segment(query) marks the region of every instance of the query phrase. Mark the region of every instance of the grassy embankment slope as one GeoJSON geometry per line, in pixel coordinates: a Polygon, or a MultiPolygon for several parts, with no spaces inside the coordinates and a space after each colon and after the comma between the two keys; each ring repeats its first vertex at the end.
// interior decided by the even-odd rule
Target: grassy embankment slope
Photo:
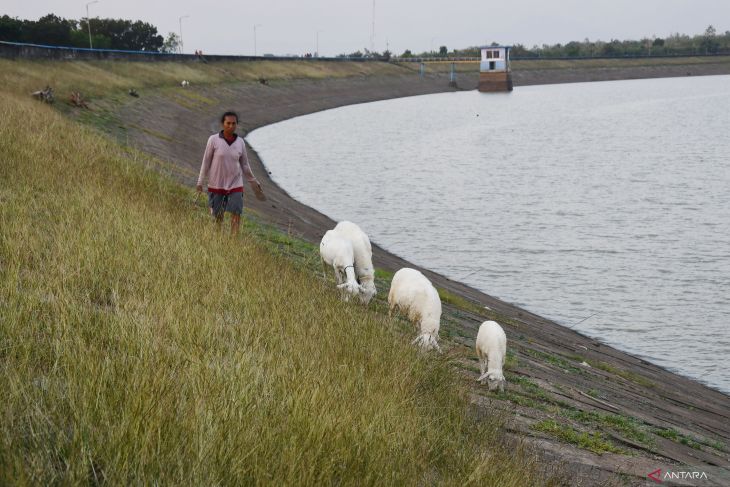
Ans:
{"type": "Polygon", "coordinates": [[[71,62],[18,60],[14,61],[0,59],[0,78],[4,91],[24,95],[49,83],[65,97],[70,91],[82,88],[87,97],[103,96],[132,88],[178,87],[181,80],[185,79],[196,85],[255,81],[261,78],[282,80],[302,78],[313,79],[396,74],[403,73],[403,68],[392,64],[367,62],[357,63],[331,62],[287,62],[261,61],[244,63],[240,62],[212,62],[207,64],[195,62],[171,62],[75,61],[71,62]]]}
{"type": "Polygon", "coordinates": [[[134,76],[125,64],[21,63],[1,61],[0,144],[0,327],[0,484],[96,483],[231,484],[384,484],[523,485],[544,483],[535,455],[503,446],[497,418],[470,419],[463,383],[443,357],[419,354],[407,343],[412,333],[404,323],[358,306],[341,303],[333,291],[276,251],[257,228],[248,227],[238,240],[216,232],[201,206],[191,204],[189,193],[149,168],[155,162],[62,115],[57,110],[29,99],[28,92],[50,82],[61,97],[73,87],[91,98],[121,88],[178,83],[180,78],[213,83],[234,78],[272,76],[252,70],[231,75],[232,66],[134,65],[134,76]]]}

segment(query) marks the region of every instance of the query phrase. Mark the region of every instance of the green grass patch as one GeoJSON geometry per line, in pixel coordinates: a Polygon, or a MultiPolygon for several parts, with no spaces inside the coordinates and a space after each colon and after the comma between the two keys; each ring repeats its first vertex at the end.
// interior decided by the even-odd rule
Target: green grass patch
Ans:
{"type": "Polygon", "coordinates": [[[506,372],[505,375],[508,383],[507,390],[507,399],[524,406],[528,400],[531,407],[535,407],[542,410],[547,410],[554,407],[560,410],[572,407],[563,401],[555,398],[537,384],[527,377],[512,373],[506,372]]]}
{"type": "Polygon", "coordinates": [[[633,418],[621,415],[582,411],[574,409],[562,410],[562,415],[586,425],[601,429],[610,429],[618,433],[626,438],[637,442],[648,447],[655,447],[655,442],[651,435],[651,430],[646,424],[633,418]]]}
{"type": "Polygon", "coordinates": [[[602,454],[607,452],[616,453],[627,453],[615,445],[608,440],[601,434],[597,432],[590,434],[586,432],[579,432],[569,426],[558,424],[555,420],[549,419],[535,424],[530,427],[534,430],[545,433],[561,441],[571,444],[590,451],[597,454],[602,454]]]}
{"type": "Polygon", "coordinates": [[[577,367],[567,360],[558,355],[553,355],[533,349],[528,348],[523,351],[529,355],[537,359],[555,366],[567,372],[574,373],[584,373],[584,371],[577,367]]]}
{"type": "Polygon", "coordinates": [[[651,388],[656,387],[656,384],[652,381],[644,377],[632,372],[612,366],[613,365],[600,361],[588,361],[589,365],[599,369],[619,376],[642,386],[651,388]]]}
{"type": "Polygon", "coordinates": [[[437,288],[442,303],[444,303],[480,316],[484,316],[484,308],[478,304],[442,288],[437,288]]]}
{"type": "Polygon", "coordinates": [[[722,452],[727,452],[727,446],[721,442],[711,439],[687,436],[682,434],[671,428],[655,428],[654,433],[662,437],[670,440],[690,447],[701,451],[703,446],[706,446],[722,452]]]}
{"type": "Polygon", "coordinates": [[[506,353],[504,368],[506,370],[515,370],[519,364],[519,360],[517,356],[512,349],[508,349],[506,353]]]}
{"type": "Polygon", "coordinates": [[[600,391],[597,389],[591,389],[587,391],[587,394],[591,397],[598,399],[599,399],[602,397],[600,391]]]}
{"type": "Polygon", "coordinates": [[[394,273],[385,269],[377,268],[375,270],[375,275],[376,279],[380,279],[384,280],[391,281],[394,275],[394,273]]]}
{"type": "Polygon", "coordinates": [[[509,401],[515,404],[525,407],[541,410],[546,410],[546,406],[543,404],[536,401],[528,396],[524,395],[512,390],[507,390],[504,394],[504,398],[509,401]]]}

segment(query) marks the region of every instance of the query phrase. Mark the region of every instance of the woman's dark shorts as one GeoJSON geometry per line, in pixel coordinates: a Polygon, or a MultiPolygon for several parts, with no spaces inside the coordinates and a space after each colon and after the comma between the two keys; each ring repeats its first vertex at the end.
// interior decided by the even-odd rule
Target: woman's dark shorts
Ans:
{"type": "Polygon", "coordinates": [[[243,192],[237,192],[226,195],[208,192],[208,205],[212,210],[214,216],[220,215],[224,212],[229,212],[237,215],[241,215],[243,210],[243,192]]]}

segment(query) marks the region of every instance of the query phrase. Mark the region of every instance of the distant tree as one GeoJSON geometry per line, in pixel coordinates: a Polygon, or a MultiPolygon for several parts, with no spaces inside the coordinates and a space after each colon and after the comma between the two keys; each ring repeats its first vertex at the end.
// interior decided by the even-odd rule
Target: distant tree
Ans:
{"type": "Polygon", "coordinates": [[[360,57],[373,58],[380,58],[381,54],[376,51],[370,51],[369,49],[365,48],[364,49],[364,54],[360,57]]]}
{"type": "MultiPolygon", "coordinates": [[[[6,15],[0,16],[0,40],[12,41],[59,46],[88,47],[89,39],[89,24],[87,18],[80,21],[62,18],[52,14],[48,14],[35,21],[12,18],[6,15]]],[[[117,19],[106,19],[92,18],[91,23],[92,40],[94,48],[107,48],[152,51],[157,51],[163,46],[164,40],[162,36],[157,34],[157,28],[146,22],[117,19]]]]}
{"type": "Polygon", "coordinates": [[[716,30],[713,25],[709,25],[705,31],[702,39],[700,43],[700,49],[706,53],[713,53],[717,52],[719,47],[719,43],[716,38],[716,30]]]}
{"type": "Polygon", "coordinates": [[[605,56],[617,56],[623,54],[623,50],[620,41],[613,39],[604,45],[600,53],[605,56]]]}
{"type": "MultiPolygon", "coordinates": [[[[140,21],[133,22],[129,20],[121,19],[101,19],[93,18],[91,21],[91,28],[92,32],[103,33],[110,41],[110,48],[124,50],[159,51],[162,47],[164,43],[164,38],[157,34],[157,28],[150,24],[140,21]]],[[[80,26],[82,30],[88,29],[87,20],[85,19],[80,22],[80,26]]]]}
{"type": "Polygon", "coordinates": [[[409,58],[413,57],[413,53],[408,49],[406,49],[401,56],[401,57],[405,58],[409,58]]]}
{"type": "Polygon", "coordinates": [[[514,45],[511,51],[511,56],[514,57],[531,57],[534,55],[523,45],[518,43],[514,45]]]}
{"type": "Polygon", "coordinates": [[[389,50],[385,50],[382,54],[382,59],[385,61],[389,61],[392,56],[392,52],[389,50]]]}
{"type": "Polygon", "coordinates": [[[448,53],[448,51],[447,46],[440,46],[439,51],[439,56],[444,57],[446,57],[448,53]]]}
{"type": "Polygon", "coordinates": [[[0,19],[0,40],[14,42],[23,42],[23,21],[16,18],[12,18],[7,15],[3,15],[0,19]]]}
{"type": "MultiPolygon", "coordinates": [[[[72,31],[71,34],[70,46],[88,48],[89,47],[89,37],[88,30],[83,30],[79,28],[72,31]]],[[[101,33],[93,31],[93,22],[92,24],[92,40],[93,48],[98,49],[107,49],[111,48],[111,40],[101,33]]]]}
{"type": "MultiPolygon", "coordinates": [[[[341,58],[358,58],[369,57],[370,53],[371,52],[366,49],[365,48],[365,53],[359,50],[351,53],[342,53],[337,55],[336,57],[341,58]]],[[[307,54],[309,55],[305,55],[305,57],[312,57],[312,54],[307,54]]]]}
{"type": "Polygon", "coordinates": [[[478,57],[481,55],[481,51],[479,47],[475,46],[472,46],[467,48],[458,50],[454,49],[452,52],[455,57],[478,57]]]}
{"type": "Polygon", "coordinates": [[[576,57],[580,56],[581,52],[581,43],[573,41],[565,45],[564,52],[565,56],[572,57],[576,57]]]}
{"type": "MultiPolygon", "coordinates": [[[[75,29],[71,32],[70,41],[70,46],[75,47],[89,47],[89,42],[88,33],[83,31],[79,29],[75,29]]],[[[95,42],[94,45],[98,45],[95,42]]]]}
{"type": "Polygon", "coordinates": [[[53,14],[49,14],[36,21],[25,21],[22,28],[23,37],[23,41],[27,42],[34,43],[58,46],[67,46],[71,44],[71,34],[72,30],[76,29],[77,21],[63,19],[53,14]]]}
{"type": "Polygon", "coordinates": [[[157,28],[151,24],[145,22],[137,21],[132,24],[131,32],[127,39],[129,39],[131,44],[138,46],[137,49],[145,51],[158,51],[162,46],[164,41],[163,36],[157,33],[157,28]]]}
{"type": "Polygon", "coordinates": [[[160,51],[164,53],[175,53],[178,51],[180,44],[180,40],[178,35],[173,32],[169,32],[166,39],[164,41],[160,51]]]}

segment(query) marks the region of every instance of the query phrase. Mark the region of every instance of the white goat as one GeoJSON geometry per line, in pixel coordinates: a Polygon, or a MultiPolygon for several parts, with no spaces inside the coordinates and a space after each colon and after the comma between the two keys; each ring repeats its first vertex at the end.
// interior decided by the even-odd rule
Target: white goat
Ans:
{"type": "Polygon", "coordinates": [[[503,369],[506,353],[506,336],[504,331],[500,325],[493,321],[486,321],[481,324],[476,339],[476,352],[479,359],[481,376],[476,380],[484,384],[488,384],[489,391],[493,391],[499,389],[500,393],[504,391],[506,381],[503,374],[503,369]]]}
{"type": "Polygon", "coordinates": [[[338,290],[339,289],[343,291],[343,300],[348,301],[351,296],[357,296],[360,292],[360,286],[357,282],[354,267],[354,258],[353,249],[351,243],[333,230],[328,230],[322,238],[320,245],[320,254],[325,276],[326,264],[333,267],[338,290]]]}
{"type": "Polygon", "coordinates": [[[394,276],[392,280],[388,298],[389,308],[389,314],[398,309],[406,313],[410,321],[419,326],[420,334],[412,341],[424,350],[441,350],[437,342],[442,308],[440,298],[437,291],[428,279],[419,271],[408,268],[401,268],[394,276]]]}
{"type": "Polygon", "coordinates": [[[189,81],[185,80],[184,79],[181,83],[182,88],[183,87],[186,87],[190,85],[189,81]]]}
{"type": "Polygon", "coordinates": [[[363,232],[359,226],[354,223],[347,221],[342,221],[337,224],[334,230],[338,232],[345,237],[351,242],[354,253],[355,272],[359,283],[361,287],[360,295],[360,299],[363,304],[368,304],[377,292],[374,281],[374,268],[372,262],[372,247],[368,236],[363,232]]]}

